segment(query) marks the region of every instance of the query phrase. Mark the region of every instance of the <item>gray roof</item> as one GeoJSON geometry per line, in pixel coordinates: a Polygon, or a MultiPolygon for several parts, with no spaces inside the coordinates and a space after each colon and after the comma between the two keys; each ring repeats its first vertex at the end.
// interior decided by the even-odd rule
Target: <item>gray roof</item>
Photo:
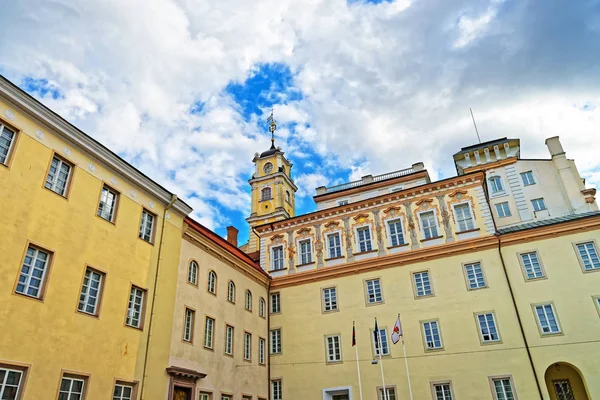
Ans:
{"type": "Polygon", "coordinates": [[[515,232],[546,226],[587,218],[595,216],[600,216],[600,211],[592,211],[580,214],[572,214],[564,216],[548,219],[525,223],[509,227],[498,229],[499,235],[515,232]]]}

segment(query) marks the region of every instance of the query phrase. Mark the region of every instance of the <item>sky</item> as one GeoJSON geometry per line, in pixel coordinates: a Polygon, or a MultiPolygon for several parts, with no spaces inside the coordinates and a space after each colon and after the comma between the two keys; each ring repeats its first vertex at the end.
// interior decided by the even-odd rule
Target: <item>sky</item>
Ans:
{"type": "Polygon", "coordinates": [[[544,139],[559,135],[569,158],[574,158],[589,187],[600,186],[600,0],[378,0],[127,0],[13,0],[4,2],[0,18],[0,73],[188,202],[194,208],[193,217],[223,236],[227,225],[237,226],[243,241],[249,233],[245,219],[250,213],[249,179],[253,171],[252,156],[269,148],[270,138],[265,120],[273,108],[278,125],[276,143],[294,164],[293,177],[298,187],[297,214],[313,211],[315,188],[409,167],[422,160],[434,180],[455,175],[452,153],[477,142],[469,111],[471,106],[483,141],[507,136],[520,138],[522,158],[548,158],[544,139]]]}

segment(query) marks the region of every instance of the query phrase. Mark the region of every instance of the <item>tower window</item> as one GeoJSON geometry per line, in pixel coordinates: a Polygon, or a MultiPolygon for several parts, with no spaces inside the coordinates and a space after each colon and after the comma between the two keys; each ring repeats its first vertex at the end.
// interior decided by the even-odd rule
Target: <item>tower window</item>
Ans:
{"type": "Polygon", "coordinates": [[[291,204],[291,197],[290,192],[286,190],[286,201],[291,204]]]}
{"type": "Polygon", "coordinates": [[[272,198],[272,194],[271,189],[270,187],[266,187],[261,190],[261,201],[271,200],[272,198]]]}

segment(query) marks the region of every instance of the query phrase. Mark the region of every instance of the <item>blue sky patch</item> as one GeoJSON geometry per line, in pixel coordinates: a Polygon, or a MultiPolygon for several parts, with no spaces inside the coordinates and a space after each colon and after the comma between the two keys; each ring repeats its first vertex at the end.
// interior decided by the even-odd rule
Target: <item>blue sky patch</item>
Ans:
{"type": "Polygon", "coordinates": [[[51,83],[45,79],[38,79],[31,77],[25,77],[22,82],[21,88],[31,94],[37,94],[40,98],[48,97],[48,96],[55,100],[62,98],[64,98],[58,87],[51,83]]]}

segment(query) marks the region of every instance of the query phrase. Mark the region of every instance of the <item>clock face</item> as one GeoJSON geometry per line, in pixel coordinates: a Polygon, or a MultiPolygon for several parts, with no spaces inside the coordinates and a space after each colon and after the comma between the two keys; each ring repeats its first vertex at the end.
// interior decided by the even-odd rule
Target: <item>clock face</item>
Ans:
{"type": "Polygon", "coordinates": [[[263,169],[266,174],[268,174],[272,172],[273,170],[273,164],[269,162],[265,164],[263,169]]]}

